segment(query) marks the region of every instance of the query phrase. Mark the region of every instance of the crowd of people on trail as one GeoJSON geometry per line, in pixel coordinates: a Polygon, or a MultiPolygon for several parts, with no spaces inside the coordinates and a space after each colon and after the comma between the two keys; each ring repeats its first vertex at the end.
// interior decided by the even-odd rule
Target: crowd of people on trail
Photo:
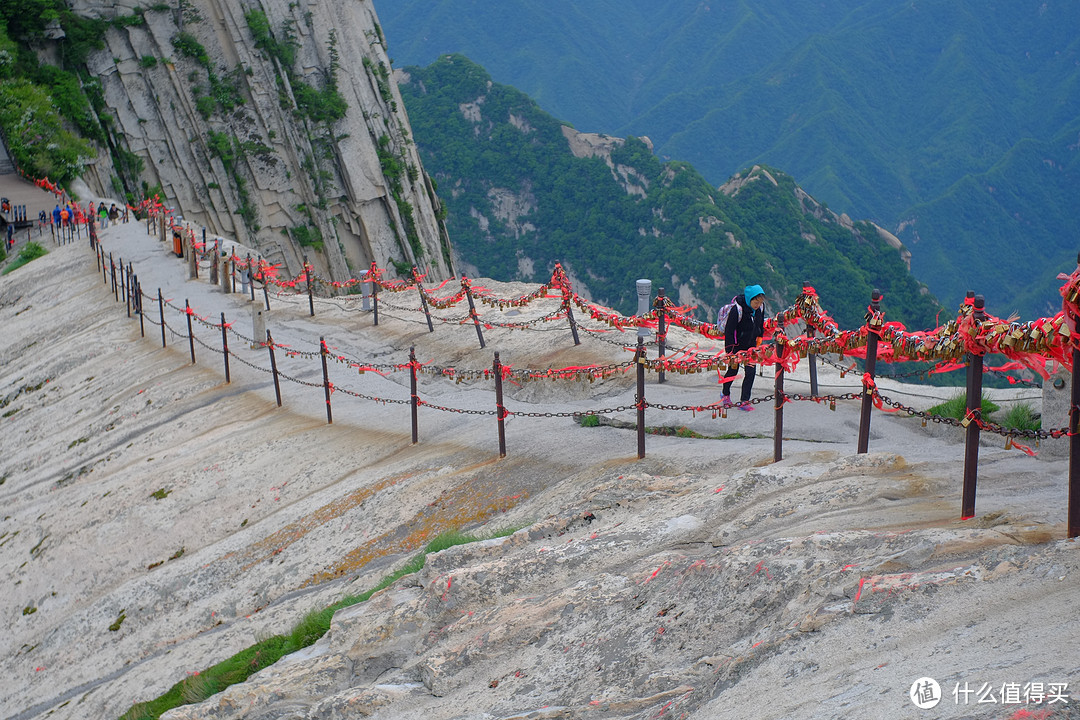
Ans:
{"type": "MultiPolygon", "coordinates": [[[[101,202],[97,204],[91,201],[85,208],[79,204],[71,202],[57,203],[51,213],[46,209],[40,209],[37,218],[39,231],[47,227],[57,233],[73,232],[76,226],[88,224],[93,219],[99,229],[103,229],[124,219],[128,209],[125,205],[122,210],[115,202],[101,202]]],[[[0,222],[0,248],[10,253],[14,248],[17,237],[16,224],[8,217],[6,222],[0,222]]],[[[25,206],[15,206],[8,203],[9,208],[21,208],[25,211],[25,206]]],[[[3,202],[8,202],[7,198],[3,198],[3,202]]]]}
{"type": "MultiPolygon", "coordinates": [[[[121,211],[114,202],[107,206],[104,202],[100,203],[95,210],[95,203],[91,201],[86,211],[79,205],[68,203],[63,205],[57,204],[52,212],[52,223],[58,228],[67,228],[71,223],[80,224],[85,224],[89,218],[96,218],[101,228],[106,228],[111,223],[117,222],[121,217],[121,211]]],[[[43,224],[47,222],[47,215],[43,209],[39,215],[39,222],[43,224]]]]}

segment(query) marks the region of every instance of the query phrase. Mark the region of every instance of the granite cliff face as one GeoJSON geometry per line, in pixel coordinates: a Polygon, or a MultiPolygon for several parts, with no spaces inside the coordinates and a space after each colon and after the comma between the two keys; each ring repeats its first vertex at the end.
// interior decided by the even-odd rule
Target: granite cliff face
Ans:
{"type": "MultiPolygon", "coordinates": [[[[354,275],[374,261],[384,267],[394,261],[404,268],[415,264],[437,278],[452,275],[450,248],[434,189],[421,166],[372,3],[366,0],[332,3],[263,0],[243,4],[229,0],[187,0],[180,11],[159,6],[139,11],[145,21],[108,29],[105,48],[88,57],[89,72],[101,81],[105,102],[115,117],[113,136],[143,163],[138,181],[162,186],[166,202],[212,234],[229,234],[296,272],[304,254],[338,280],[354,275]],[[337,109],[322,106],[333,98],[333,89],[339,94],[337,109]],[[264,30],[260,37],[255,24],[261,20],[264,30]]],[[[117,195],[118,173],[105,152],[85,178],[102,195],[117,195]]],[[[134,15],[137,3],[74,1],[75,12],[108,19],[134,15]]]]}

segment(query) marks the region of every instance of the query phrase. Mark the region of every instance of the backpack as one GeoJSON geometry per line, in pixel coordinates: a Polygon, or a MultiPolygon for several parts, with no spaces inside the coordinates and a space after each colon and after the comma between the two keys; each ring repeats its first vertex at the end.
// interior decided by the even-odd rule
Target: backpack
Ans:
{"type": "Polygon", "coordinates": [[[737,301],[738,296],[734,296],[730,302],[719,309],[717,318],[716,327],[719,332],[725,332],[728,319],[733,309],[737,316],[737,321],[741,321],[741,307],[737,301]]]}

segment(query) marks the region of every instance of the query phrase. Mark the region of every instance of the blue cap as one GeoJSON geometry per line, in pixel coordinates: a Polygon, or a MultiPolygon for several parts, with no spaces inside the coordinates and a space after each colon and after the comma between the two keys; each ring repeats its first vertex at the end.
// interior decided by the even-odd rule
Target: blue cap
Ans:
{"type": "Polygon", "coordinates": [[[764,289],[759,285],[748,285],[744,291],[744,297],[747,302],[760,295],[764,295],[764,289]]]}

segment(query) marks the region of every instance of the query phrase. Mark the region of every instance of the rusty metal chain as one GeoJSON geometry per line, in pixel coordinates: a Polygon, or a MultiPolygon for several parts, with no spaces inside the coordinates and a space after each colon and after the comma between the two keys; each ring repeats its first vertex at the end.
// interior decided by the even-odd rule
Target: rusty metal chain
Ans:
{"type": "Polygon", "coordinates": [[[515,412],[506,408],[506,415],[511,416],[538,418],[578,418],[583,416],[611,414],[638,409],[636,405],[628,405],[596,410],[586,410],[559,412],[515,412]]]}

